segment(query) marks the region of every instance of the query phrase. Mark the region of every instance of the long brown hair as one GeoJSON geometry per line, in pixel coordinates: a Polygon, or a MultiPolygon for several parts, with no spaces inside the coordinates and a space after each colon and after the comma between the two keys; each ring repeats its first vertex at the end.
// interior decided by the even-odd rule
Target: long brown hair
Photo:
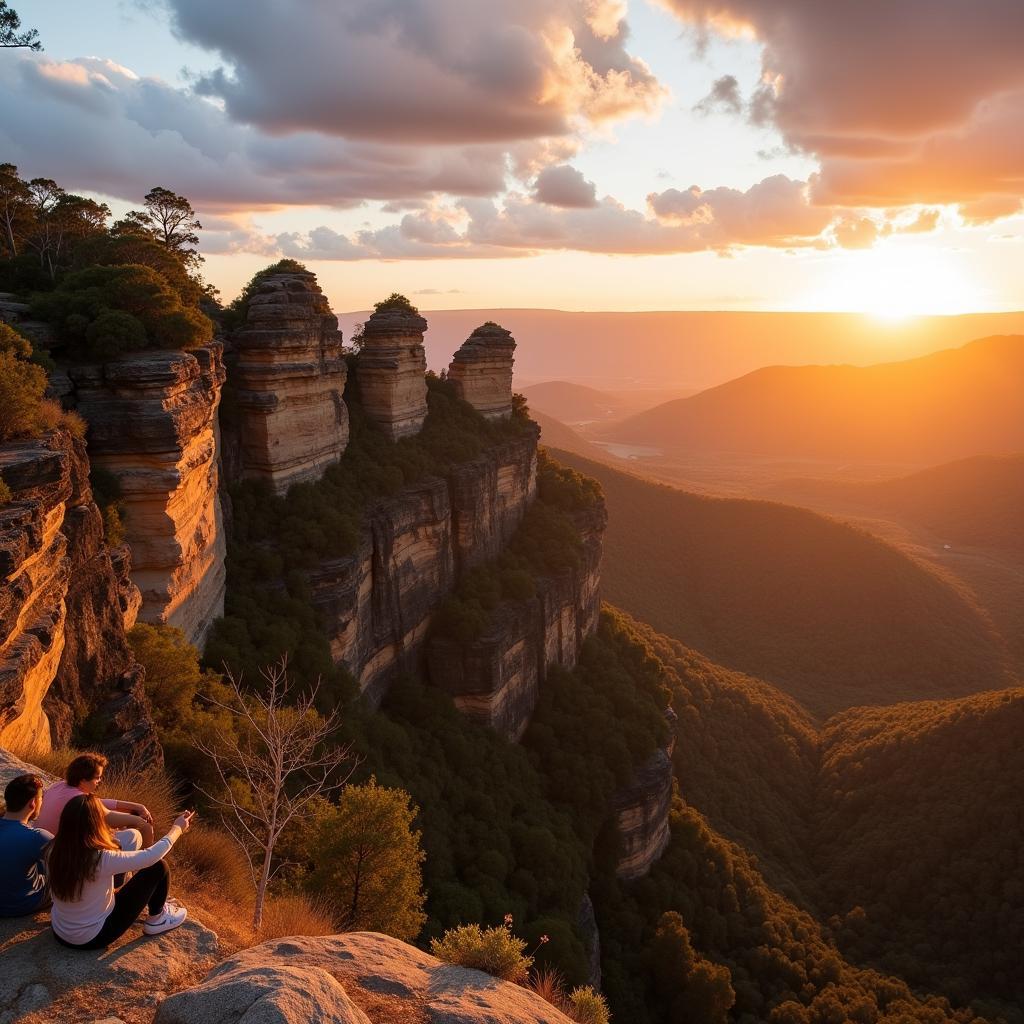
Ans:
{"type": "Polygon", "coordinates": [[[85,880],[94,880],[102,850],[119,850],[106,819],[106,810],[97,796],[85,793],[69,801],[62,810],[57,832],[48,856],[48,877],[53,895],[64,902],[74,902],[80,899],[85,880]]]}

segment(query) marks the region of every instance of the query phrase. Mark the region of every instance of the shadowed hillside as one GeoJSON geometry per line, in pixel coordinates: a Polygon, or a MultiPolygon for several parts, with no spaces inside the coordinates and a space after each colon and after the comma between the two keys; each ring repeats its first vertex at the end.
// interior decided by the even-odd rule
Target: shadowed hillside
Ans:
{"type": "Polygon", "coordinates": [[[547,447],[572,452],[587,458],[603,461],[605,457],[603,450],[589,442],[573,429],[557,419],[531,409],[530,416],[541,428],[541,444],[547,447]]]}
{"type": "MultiPolygon", "coordinates": [[[[846,963],[835,968],[842,988],[871,983],[869,974],[849,974],[851,964],[872,965],[925,991],[940,992],[962,1006],[981,999],[1001,1001],[999,1008],[974,1005],[989,1019],[1024,1020],[1019,1009],[1024,993],[1017,965],[1024,936],[1024,808],[1018,796],[1024,777],[1024,689],[1016,688],[957,699],[848,710],[828,720],[818,731],[788,696],[763,681],[729,671],[640,623],[632,625],[670,671],[677,720],[674,765],[681,794],[691,809],[659,871],[693,871],[692,862],[676,846],[677,841],[707,862],[693,877],[699,893],[683,917],[703,928],[717,958],[743,961],[747,932],[732,917],[714,924],[715,912],[729,896],[722,873],[766,908],[781,936],[799,920],[798,906],[816,919],[806,930],[805,965],[820,958],[819,945],[837,941],[846,963]]],[[[663,879],[662,907],[687,901],[663,879]]],[[[761,963],[754,973],[763,987],[773,973],[761,963]]],[[[781,937],[772,943],[783,956],[788,944],[781,937]]]]}
{"type": "Polygon", "coordinates": [[[723,665],[756,675],[781,687],[816,715],[825,716],[853,705],[961,695],[1010,684],[1002,642],[979,610],[948,582],[893,547],[860,530],[805,510],[766,502],[702,497],[652,483],[561,451],[557,459],[601,481],[608,507],[603,587],[605,598],[723,665]]]}
{"type": "Polygon", "coordinates": [[[939,462],[980,453],[1002,453],[1024,448],[1024,394],[1018,384],[1024,375],[1024,336],[995,336],[912,360],[868,366],[769,366],[700,394],[660,406],[607,429],[609,438],[687,450],[741,452],[769,455],[916,462],[939,462]]]}

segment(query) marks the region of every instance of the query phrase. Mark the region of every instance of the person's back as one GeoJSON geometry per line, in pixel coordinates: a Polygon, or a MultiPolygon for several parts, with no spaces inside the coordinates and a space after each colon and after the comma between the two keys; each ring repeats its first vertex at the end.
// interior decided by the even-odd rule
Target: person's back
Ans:
{"type": "MultiPolygon", "coordinates": [[[[43,795],[42,807],[36,826],[57,835],[63,808],[73,799],[84,794],[95,794],[103,779],[108,760],[102,754],[86,753],[77,756],[67,766],[65,779],[50,786],[43,795]]],[[[136,848],[140,835],[143,847],[148,847],[153,841],[152,816],[145,805],[108,798],[100,801],[105,808],[107,821],[117,831],[116,836],[123,849],[136,848]]]]}
{"type": "Polygon", "coordinates": [[[24,774],[11,779],[4,791],[6,810],[0,821],[0,916],[9,917],[31,914],[47,906],[49,901],[43,856],[53,837],[50,833],[31,825],[41,807],[43,784],[39,776],[24,774]]]}

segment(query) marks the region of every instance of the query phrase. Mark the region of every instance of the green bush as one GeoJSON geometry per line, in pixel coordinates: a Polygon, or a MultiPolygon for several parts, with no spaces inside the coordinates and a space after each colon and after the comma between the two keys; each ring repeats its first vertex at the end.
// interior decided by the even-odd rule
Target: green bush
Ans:
{"type": "Polygon", "coordinates": [[[608,1006],[604,996],[597,992],[590,986],[582,986],[574,989],[566,997],[568,1005],[568,1015],[578,1024],[609,1024],[610,1016],[608,1006]]]}
{"type": "Polygon", "coordinates": [[[14,350],[0,350],[0,441],[32,435],[46,428],[48,411],[44,406],[43,397],[46,387],[46,374],[41,367],[18,358],[14,350]]]}
{"type": "Polygon", "coordinates": [[[213,336],[213,323],[195,307],[183,305],[181,295],[162,274],[147,266],[130,264],[111,266],[96,266],[67,274],[52,292],[34,294],[32,304],[34,314],[53,323],[64,340],[72,345],[77,356],[105,361],[123,352],[147,348],[193,348],[208,342],[213,336]]]}
{"type": "Polygon", "coordinates": [[[436,938],[431,941],[431,953],[436,957],[447,962],[482,971],[504,980],[517,983],[525,983],[534,959],[525,953],[526,943],[512,934],[510,926],[481,928],[478,924],[468,924],[448,930],[440,939],[436,938]]]}
{"type": "Polygon", "coordinates": [[[386,298],[374,304],[374,308],[375,312],[381,312],[387,310],[395,310],[415,314],[419,313],[418,308],[414,306],[407,297],[397,292],[393,292],[386,298]]]}
{"type": "Polygon", "coordinates": [[[307,272],[307,268],[301,262],[286,258],[264,268],[256,273],[247,283],[240,294],[221,313],[221,321],[225,330],[232,331],[241,327],[246,321],[250,300],[265,279],[279,273],[307,272]]]}

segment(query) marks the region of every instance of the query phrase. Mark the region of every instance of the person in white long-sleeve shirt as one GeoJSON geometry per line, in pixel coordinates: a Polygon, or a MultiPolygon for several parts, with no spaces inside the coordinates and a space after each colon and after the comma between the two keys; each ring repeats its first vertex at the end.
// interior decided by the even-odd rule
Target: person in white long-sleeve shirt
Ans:
{"type": "Polygon", "coordinates": [[[178,927],[186,918],[187,910],[169,897],[170,872],[164,859],[178,838],[190,827],[195,812],[180,814],[166,835],[146,850],[121,851],[106,820],[105,809],[96,795],[88,794],[72,798],[61,812],[59,827],[48,857],[48,875],[53,903],[50,922],[58,942],[76,949],[102,949],[125,933],[145,907],[149,911],[142,928],[146,935],[155,935],[178,927]],[[114,876],[130,871],[135,875],[114,894],[114,876]]]}

